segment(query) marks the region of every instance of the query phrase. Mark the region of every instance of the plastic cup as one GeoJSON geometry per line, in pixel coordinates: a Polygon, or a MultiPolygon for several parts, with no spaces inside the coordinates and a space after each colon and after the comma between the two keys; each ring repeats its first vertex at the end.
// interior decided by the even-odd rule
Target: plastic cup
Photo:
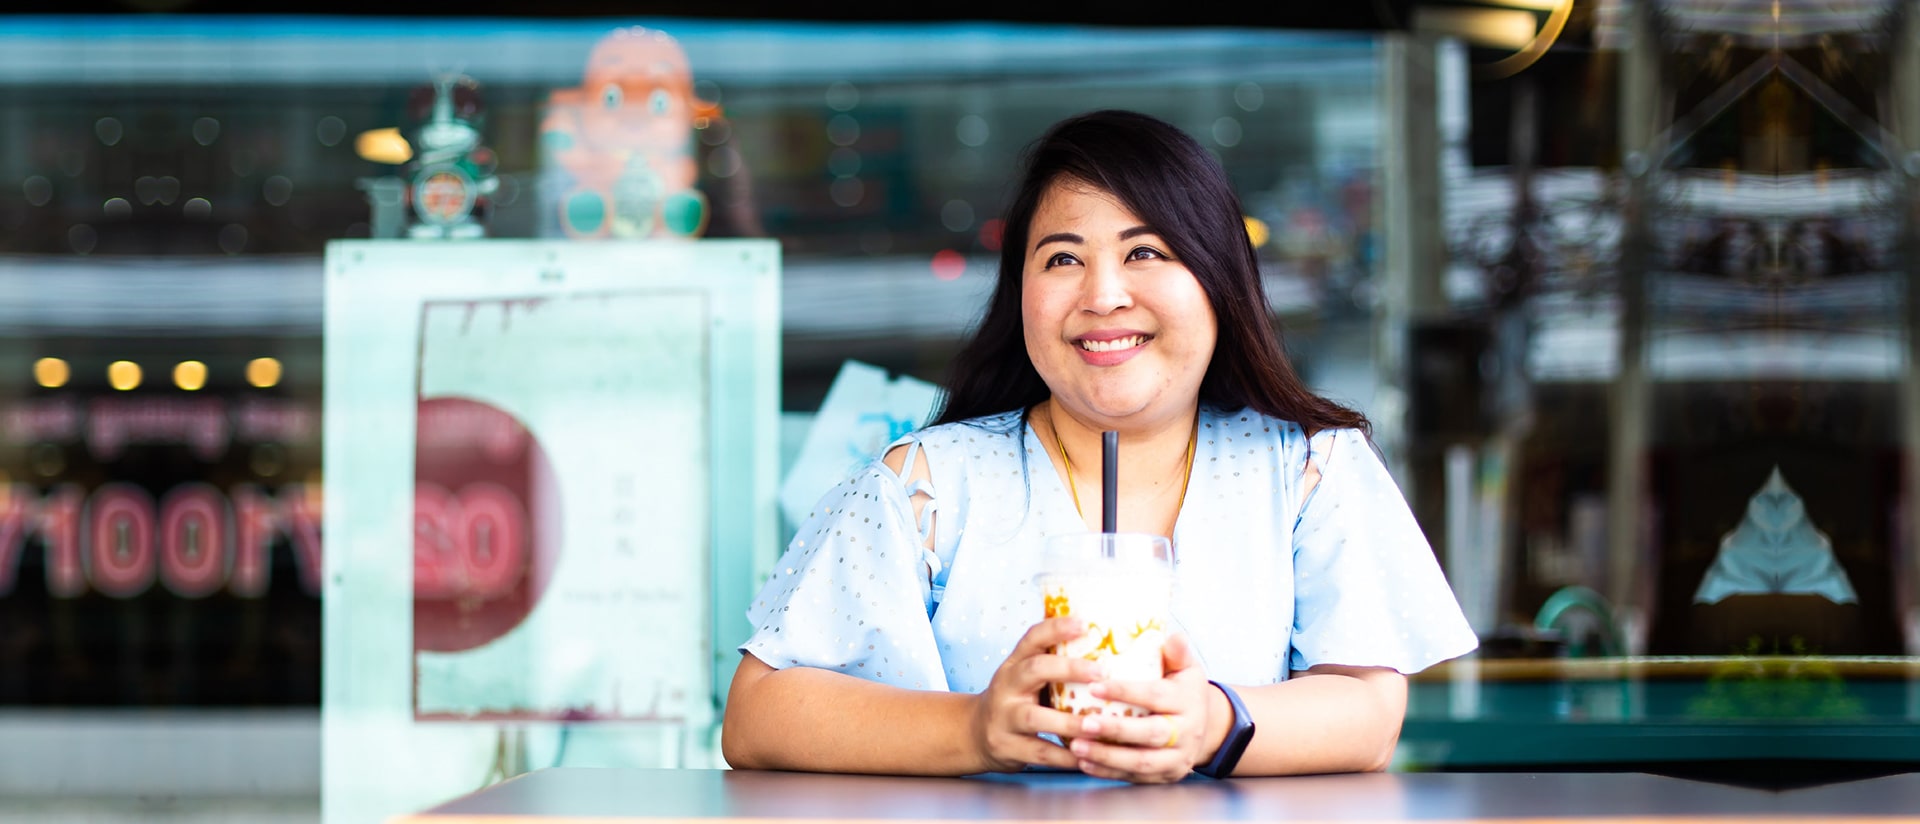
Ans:
{"type": "MultiPolygon", "coordinates": [[[[1050,652],[1103,663],[1109,680],[1156,680],[1164,676],[1162,649],[1171,620],[1172,550],[1169,540],[1157,535],[1126,533],[1077,533],[1050,537],[1043,552],[1043,571],[1036,579],[1042,591],[1045,618],[1069,615],[1085,620],[1088,630],[1081,637],[1054,647],[1050,652]]],[[[1053,708],[1076,715],[1146,716],[1152,713],[1135,705],[1093,697],[1085,682],[1050,683],[1049,694],[1053,708]]]]}

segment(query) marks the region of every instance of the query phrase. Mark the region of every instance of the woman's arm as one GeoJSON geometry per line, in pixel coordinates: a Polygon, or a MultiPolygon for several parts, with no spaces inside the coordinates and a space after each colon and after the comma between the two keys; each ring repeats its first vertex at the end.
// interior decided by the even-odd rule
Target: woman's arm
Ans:
{"type": "MultiPolygon", "coordinates": [[[[1256,723],[1255,735],[1235,770],[1234,775],[1274,775],[1385,770],[1390,763],[1400,732],[1407,702],[1407,677],[1389,668],[1351,667],[1320,665],[1280,683],[1253,687],[1235,687],[1256,723]]],[[[1231,708],[1222,692],[1209,688],[1208,735],[1199,764],[1212,759],[1231,725],[1231,708]]]]}
{"type": "MultiPolygon", "coordinates": [[[[1254,737],[1234,770],[1235,776],[1346,772],[1384,770],[1390,762],[1405,713],[1406,678],[1393,669],[1320,665],[1279,684],[1236,688],[1256,725],[1254,737]]],[[[1082,771],[1102,777],[1145,783],[1176,781],[1213,759],[1232,726],[1232,708],[1222,692],[1208,682],[1184,637],[1176,636],[1167,643],[1167,677],[1157,681],[1115,681],[1093,686],[1094,695],[1136,704],[1156,713],[1144,718],[1090,716],[1082,719],[1071,747],[1082,771]]]]}
{"type": "Polygon", "coordinates": [[[1100,675],[1097,663],[1050,654],[1046,649],[1076,637],[1085,630],[1079,620],[1061,616],[1030,627],[980,695],[903,689],[821,669],[797,666],[777,671],[751,654],[744,654],[731,686],[722,733],[722,754],[734,768],[957,776],[992,771],[1016,771],[1030,764],[1072,769],[1077,760],[1062,747],[1038,736],[1043,732],[1065,737],[1078,729],[1075,717],[1037,704],[1039,688],[1051,681],[1095,681],[1100,675]]]}
{"type": "Polygon", "coordinates": [[[722,735],[722,751],[727,762],[736,768],[903,774],[954,775],[983,772],[989,768],[971,741],[969,729],[975,695],[910,690],[872,682],[836,672],[806,667],[776,670],[750,654],[743,654],[729,693],[722,735]]]}

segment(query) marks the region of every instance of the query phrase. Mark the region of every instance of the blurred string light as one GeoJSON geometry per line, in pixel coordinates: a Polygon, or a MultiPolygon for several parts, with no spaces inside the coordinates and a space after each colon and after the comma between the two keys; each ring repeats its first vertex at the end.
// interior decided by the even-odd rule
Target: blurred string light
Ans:
{"type": "Polygon", "coordinates": [[[963,275],[967,264],[966,259],[960,252],[950,249],[944,249],[935,253],[931,262],[931,266],[934,276],[938,279],[944,281],[955,281],[963,275]]]}
{"type": "Polygon", "coordinates": [[[990,135],[990,125],[984,118],[977,114],[968,114],[959,119],[956,125],[956,139],[962,144],[969,147],[980,147],[986,143],[990,135]]]}
{"type": "Polygon", "coordinates": [[[139,386],[142,380],[142,370],[138,365],[130,361],[120,360],[110,364],[107,371],[109,384],[116,390],[125,391],[133,389],[139,386]]]}
{"type": "Polygon", "coordinates": [[[955,232],[963,232],[972,228],[975,220],[975,214],[971,204],[964,200],[954,199],[947,202],[941,210],[941,222],[949,230],[955,232]]]}
{"type": "Polygon", "coordinates": [[[96,121],[95,132],[102,144],[109,147],[117,145],[124,136],[124,128],[120,121],[112,117],[103,117],[96,121]]]}
{"type": "Polygon", "coordinates": [[[1244,111],[1251,112],[1257,111],[1264,103],[1264,94],[1262,88],[1257,84],[1249,81],[1240,83],[1233,92],[1233,98],[1237,106],[1244,111]]]}
{"type": "Polygon", "coordinates": [[[67,362],[62,359],[54,357],[44,357],[34,361],[33,372],[36,383],[45,388],[59,388],[65,385],[70,379],[71,371],[67,362]]]}
{"type": "Polygon", "coordinates": [[[231,255],[237,255],[244,251],[248,242],[249,234],[246,228],[240,224],[234,223],[225,225],[218,233],[217,242],[224,253],[231,255]]]}
{"type": "Polygon", "coordinates": [[[176,177],[168,175],[166,176],[141,176],[135,180],[135,195],[142,205],[170,205],[179,197],[182,182],[176,177]]]}
{"type": "Polygon", "coordinates": [[[174,383],[181,389],[187,391],[197,391],[205,386],[208,370],[204,363],[196,360],[187,360],[177,364],[173,371],[174,383]]]}
{"type": "Polygon", "coordinates": [[[282,377],[282,365],[277,359],[268,357],[254,359],[248,362],[245,372],[248,383],[257,388],[269,388],[277,385],[282,377]]]}
{"type": "Polygon", "coordinates": [[[44,206],[51,200],[53,192],[51,181],[46,176],[34,175],[24,179],[22,187],[25,198],[32,205],[37,207],[44,206]]]}
{"type": "Polygon", "coordinates": [[[1243,219],[1249,240],[1253,248],[1257,249],[1265,246],[1271,236],[1270,228],[1263,220],[1250,216],[1244,216],[1243,219]]]}
{"type": "Polygon", "coordinates": [[[859,204],[864,195],[864,184],[856,177],[847,177],[834,180],[829,186],[829,197],[835,204],[844,208],[850,208],[859,204]]]}
{"type": "Polygon", "coordinates": [[[341,142],[347,131],[347,125],[340,117],[329,115],[320,119],[316,125],[315,132],[317,140],[325,147],[332,147],[341,142]]]}
{"type": "Polygon", "coordinates": [[[978,239],[982,247],[989,251],[996,252],[1000,251],[1004,232],[1004,221],[998,218],[992,218],[983,222],[978,235],[978,239]]]}
{"type": "Polygon", "coordinates": [[[281,175],[276,175],[267,179],[262,186],[263,197],[268,204],[276,207],[283,206],[289,201],[293,188],[292,182],[288,177],[281,175]]]}
{"type": "Polygon", "coordinates": [[[1558,39],[1571,15],[1574,0],[1480,0],[1481,6],[1420,6],[1415,9],[1413,24],[1415,30],[1436,35],[1458,37],[1478,46],[1514,50],[1514,54],[1492,63],[1475,67],[1475,74],[1484,79],[1502,79],[1517,74],[1534,64],[1558,39]],[[1548,16],[1543,25],[1535,12],[1547,12],[1548,16]]]}
{"type": "Polygon", "coordinates": [[[1211,135],[1218,145],[1230,148],[1236,146],[1241,142],[1243,135],[1242,126],[1236,118],[1224,116],[1217,119],[1211,128],[1211,135]]]}
{"type": "Polygon", "coordinates": [[[856,86],[846,81],[836,81],[829,86],[826,92],[826,102],[829,108],[835,111],[842,112],[850,111],[859,104],[860,94],[856,86]]]}
{"type": "Polygon", "coordinates": [[[389,165],[401,165],[412,159],[412,148],[396,126],[364,131],[357,136],[354,143],[356,154],[361,158],[372,162],[389,165]]]}
{"type": "Polygon", "coordinates": [[[837,114],[829,121],[827,131],[830,142],[837,146],[850,146],[858,140],[861,130],[858,121],[850,115],[844,114],[837,114]]]}
{"type": "Polygon", "coordinates": [[[84,255],[89,254],[96,248],[98,241],[98,233],[93,227],[87,224],[77,224],[69,228],[68,235],[69,245],[76,254],[84,255]]]}
{"type": "Polygon", "coordinates": [[[220,130],[219,121],[211,117],[200,117],[194,121],[190,130],[195,142],[202,146],[209,146],[217,140],[220,130]]]}

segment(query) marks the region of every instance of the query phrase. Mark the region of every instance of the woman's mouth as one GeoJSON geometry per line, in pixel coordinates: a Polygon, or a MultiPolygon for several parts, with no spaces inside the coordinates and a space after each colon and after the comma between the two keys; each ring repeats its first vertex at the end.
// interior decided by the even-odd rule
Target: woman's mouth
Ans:
{"type": "Polygon", "coordinates": [[[1134,348],[1145,343],[1147,336],[1143,335],[1133,335],[1109,340],[1099,340],[1083,339],[1078,342],[1081,349],[1090,352],[1111,352],[1134,348]]]}
{"type": "Polygon", "coordinates": [[[1129,333],[1123,332],[1117,335],[1110,333],[1096,333],[1072,341],[1083,361],[1089,365],[1101,367],[1117,366],[1129,360],[1143,351],[1146,344],[1153,339],[1152,335],[1141,333],[1129,333]]]}

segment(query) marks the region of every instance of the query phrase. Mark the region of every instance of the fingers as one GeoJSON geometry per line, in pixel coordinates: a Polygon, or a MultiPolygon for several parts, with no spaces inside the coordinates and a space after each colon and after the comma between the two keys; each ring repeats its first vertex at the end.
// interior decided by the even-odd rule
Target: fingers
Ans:
{"type": "Polygon", "coordinates": [[[1086,632],[1084,620],[1070,616],[1060,616],[1043,620],[1031,626],[1015,646],[1009,657],[1015,659],[1022,658],[1046,652],[1050,648],[1078,637],[1086,632]]]}
{"type": "Polygon", "coordinates": [[[1048,649],[1082,635],[1085,629],[1083,620],[1065,616],[1042,621],[1031,626],[1000,666],[987,690],[981,695],[974,721],[975,739],[987,764],[996,770],[1017,769],[1022,763],[1072,769],[1078,760],[1064,748],[1037,736],[1046,733],[1068,739],[1079,728],[1073,716],[1041,705],[1036,699],[1043,686],[1055,682],[1093,682],[1103,677],[1102,668],[1094,662],[1048,653],[1048,649]]]}
{"type": "Polygon", "coordinates": [[[1081,725],[1077,717],[1067,713],[1036,705],[1029,705],[1021,708],[1014,722],[1014,731],[1027,735],[1036,735],[1048,732],[1065,740],[1081,734],[1081,725]]]}
{"type": "Polygon", "coordinates": [[[1043,766],[1061,769],[1076,769],[1079,759],[1065,747],[1039,737],[1029,737],[1019,743],[1014,754],[1021,761],[1030,765],[1043,766]]]}
{"type": "Polygon", "coordinates": [[[1181,749],[1129,747],[1081,738],[1073,741],[1068,751],[1078,758],[1077,766],[1082,772],[1099,777],[1141,783],[1167,783],[1181,780],[1192,770],[1189,762],[1181,749]]]}
{"type": "Polygon", "coordinates": [[[1191,644],[1183,633],[1176,632],[1168,636],[1162,646],[1163,666],[1165,673],[1170,676],[1176,673],[1198,666],[1200,662],[1191,644]]]}
{"type": "Polygon", "coordinates": [[[995,680],[1004,680],[1008,689],[1033,695],[1046,684],[1056,682],[1093,682],[1105,677],[1104,669],[1096,662],[1050,654],[1049,649],[1078,637],[1085,632],[1084,622],[1068,615],[1040,621],[1029,628],[1003,663],[995,680]]]}
{"type": "Polygon", "coordinates": [[[1188,731],[1181,728],[1181,718],[1170,715],[1157,715],[1144,718],[1131,718],[1115,716],[1089,716],[1079,719],[1078,730],[1070,735],[1076,739],[1083,738],[1103,742],[1142,748],[1172,748],[1189,735],[1188,731]]]}
{"type": "Polygon", "coordinates": [[[1155,714],[1190,712],[1196,690],[1181,682],[1169,679],[1152,681],[1138,681],[1114,680],[1095,683],[1088,689],[1095,697],[1132,704],[1155,714]]]}

